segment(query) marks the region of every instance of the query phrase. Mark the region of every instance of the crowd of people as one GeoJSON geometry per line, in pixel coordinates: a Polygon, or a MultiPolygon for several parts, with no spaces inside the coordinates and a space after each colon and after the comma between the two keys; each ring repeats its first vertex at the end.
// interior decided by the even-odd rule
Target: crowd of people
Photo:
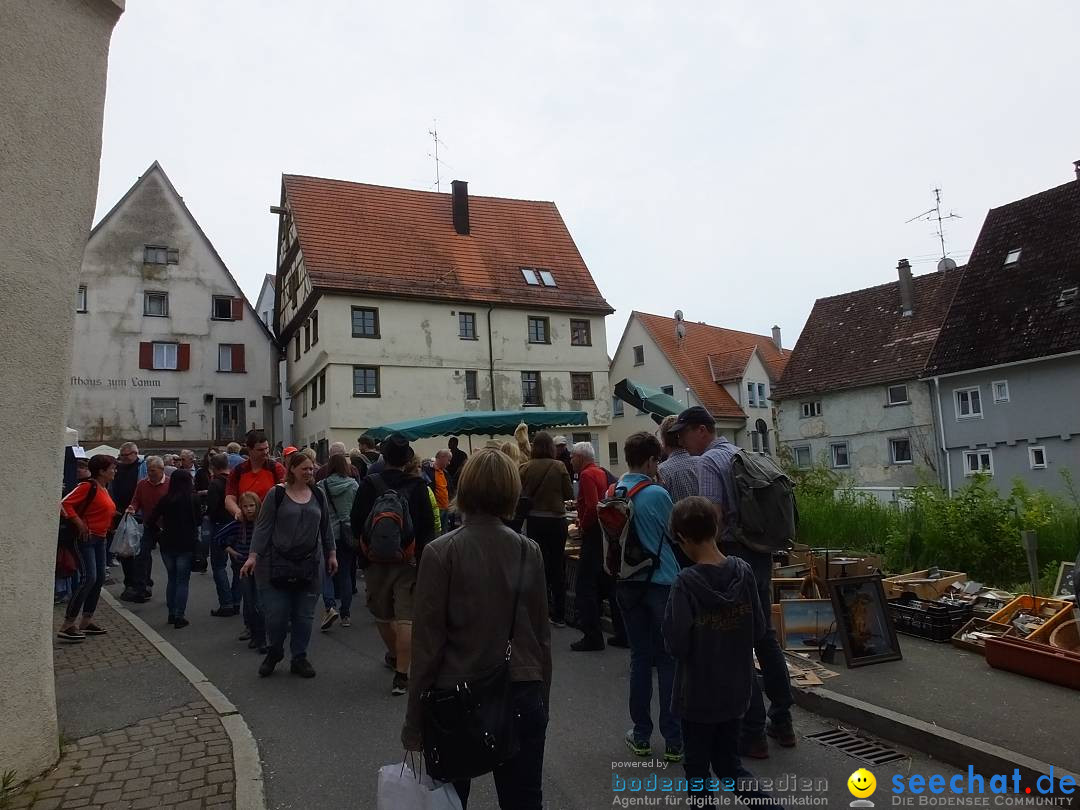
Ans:
{"type": "MultiPolygon", "coordinates": [[[[187,608],[190,573],[210,568],[218,602],[212,617],[243,616],[241,639],[263,656],[257,675],[268,678],[289,651],[291,672],[307,679],[317,674],[307,655],[318,601],[322,599],[321,631],[351,626],[353,600],[360,587],[385,649],[391,695],[408,695],[401,741],[408,751],[424,750],[425,696],[483,676],[507,657],[517,752],[493,768],[500,807],[539,808],[552,667],[552,630],[567,626],[566,561],[569,507],[574,510],[579,541],[574,612],[581,635],[569,648],[582,654],[612,646],[629,648],[630,679],[628,748],[639,757],[652,755],[654,670],[659,691],[659,729],[667,762],[683,763],[693,796],[707,797],[719,781],[749,778],[739,756],[768,757],[770,739],[792,747],[791,691],[784,657],[770,623],[772,555],[752,550],[737,540],[738,502],[731,468],[738,448],[718,433],[709,411],[695,406],[664,420],[657,433],[634,433],[623,446],[629,471],[618,479],[596,463],[593,445],[520,427],[513,440],[465,454],[454,437],[430,459],[420,461],[406,437],[394,433],[377,445],[365,436],[351,452],[341,442],[330,445],[327,463],[316,466],[313,449],[284,448],[280,461],[272,457],[265,434],[251,430],[243,444],[208,450],[198,466],[193,452],[141,458],[133,442],[122,445],[118,458],[94,456],[60,506],[77,539],[77,584],[69,598],[59,639],[72,644],[108,630],[93,619],[107,567],[109,537],[121,516],[133,515],[143,526],[138,554],[122,558],[125,601],[143,603],[153,598],[153,549],[157,547],[165,570],[167,621],[177,630],[189,625],[187,608]],[[600,513],[614,497],[632,502],[633,531],[654,563],[620,580],[608,571],[600,513]],[[613,633],[605,639],[601,612],[606,601],[613,633]]],[[[736,784],[735,794],[768,804],[768,797],[736,784]]],[[[465,806],[470,782],[459,778],[453,782],[465,806]]]]}

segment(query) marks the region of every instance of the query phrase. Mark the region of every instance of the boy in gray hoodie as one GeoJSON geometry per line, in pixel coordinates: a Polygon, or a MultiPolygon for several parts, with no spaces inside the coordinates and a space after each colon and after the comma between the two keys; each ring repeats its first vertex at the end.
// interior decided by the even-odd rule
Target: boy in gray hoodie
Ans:
{"type": "Polygon", "coordinates": [[[671,709],[683,721],[684,763],[690,797],[709,800],[718,789],[752,801],[756,808],[779,808],[767,794],[754,789],[757,780],[742,766],[738,752],[741,720],[750,702],[753,673],[753,649],[765,639],[766,626],[751,567],[744,560],[723,555],[717,543],[720,517],[715,505],[705,497],[693,496],[676,503],[671,515],[671,535],[694,564],[680,572],[672,588],[663,621],[663,634],[668,651],[678,660],[671,709]]]}

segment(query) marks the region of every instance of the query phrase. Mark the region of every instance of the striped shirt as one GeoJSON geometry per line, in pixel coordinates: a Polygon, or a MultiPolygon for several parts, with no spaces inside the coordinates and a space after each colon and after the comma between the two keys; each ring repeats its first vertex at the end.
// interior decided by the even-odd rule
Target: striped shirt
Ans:
{"type": "Polygon", "coordinates": [[[672,450],[667,459],[659,465],[659,473],[661,482],[670,495],[673,502],[677,502],[688,497],[699,494],[699,477],[698,472],[699,460],[689,454],[685,449],[677,448],[672,450]]]}
{"type": "Polygon", "coordinates": [[[724,437],[719,435],[700,456],[698,469],[700,489],[699,494],[718,504],[721,508],[724,524],[721,533],[721,540],[727,542],[735,542],[734,529],[738,521],[738,503],[734,477],[732,473],[732,460],[740,449],[724,437]]]}

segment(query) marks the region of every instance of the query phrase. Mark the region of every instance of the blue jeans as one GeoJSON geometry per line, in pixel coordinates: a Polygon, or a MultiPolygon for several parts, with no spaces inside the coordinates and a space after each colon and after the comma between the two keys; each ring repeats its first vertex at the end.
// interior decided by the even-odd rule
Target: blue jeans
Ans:
{"type": "Polygon", "coordinates": [[[772,589],[772,554],[753,551],[738,543],[724,543],[723,553],[744,559],[752,568],[767,630],[765,638],[754,647],[763,674],[754,677],[750,706],[742,720],[742,733],[745,739],[753,739],[765,735],[766,715],[762,691],[769,697],[770,703],[768,718],[771,723],[782,726],[791,724],[791,708],[793,701],[786,661],[771,623],[772,589]]]}
{"type": "Polygon", "coordinates": [[[219,608],[238,608],[241,603],[241,587],[236,569],[230,565],[230,560],[227,551],[216,542],[211,541],[209,557],[219,604],[219,608]],[[234,569],[231,585],[229,578],[230,568],[234,569]]]}
{"type": "Polygon", "coordinates": [[[323,569],[322,576],[322,593],[325,609],[337,608],[340,602],[340,613],[342,617],[350,617],[353,598],[353,578],[356,560],[356,552],[347,546],[343,546],[339,544],[337,548],[338,572],[331,578],[323,569]]]}
{"type": "Polygon", "coordinates": [[[232,568],[234,577],[239,582],[242,599],[243,619],[245,626],[250,630],[257,647],[266,647],[266,641],[264,617],[259,599],[259,593],[253,575],[241,578],[239,572],[243,563],[239,560],[232,560],[232,568]]]}
{"type": "Polygon", "coordinates": [[[781,810],[781,806],[773,801],[770,795],[754,789],[753,784],[745,784],[745,780],[754,780],[754,776],[742,766],[738,753],[741,719],[735,718],[721,723],[702,723],[683,720],[683,729],[685,737],[684,769],[689,784],[689,796],[707,800],[714,795],[714,791],[708,789],[711,764],[713,777],[721,782],[731,780],[734,789],[730,791],[740,798],[753,800],[751,806],[781,810]]]}
{"type": "Polygon", "coordinates": [[[659,685],[659,727],[667,746],[679,750],[683,744],[681,723],[671,710],[676,661],[666,650],[662,634],[662,624],[671,586],[649,583],[619,582],[615,588],[630,647],[630,685],[629,706],[631,718],[634,724],[633,734],[636,741],[649,742],[653,729],[651,714],[653,683],[653,668],[657,670],[659,685]]]}
{"type": "Polygon", "coordinates": [[[79,564],[79,584],[69,600],[65,615],[68,621],[74,620],[81,612],[88,617],[94,614],[105,577],[105,567],[106,556],[105,541],[103,537],[90,535],[87,541],[76,541],[76,554],[79,564]]]}
{"type": "Polygon", "coordinates": [[[166,591],[166,603],[169,615],[179,618],[184,618],[188,599],[189,583],[194,557],[194,552],[174,552],[161,549],[160,554],[168,575],[168,579],[166,591]]]}
{"type": "Polygon", "coordinates": [[[259,586],[258,592],[270,646],[272,651],[282,654],[286,635],[290,635],[290,651],[293,659],[306,657],[312,631],[312,624],[318,593],[303,591],[292,591],[277,589],[271,585],[259,586]]]}

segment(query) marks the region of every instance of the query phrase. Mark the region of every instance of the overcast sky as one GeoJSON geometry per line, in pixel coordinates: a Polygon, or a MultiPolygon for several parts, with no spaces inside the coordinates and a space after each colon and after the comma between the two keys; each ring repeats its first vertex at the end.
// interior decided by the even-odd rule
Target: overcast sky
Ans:
{"type": "Polygon", "coordinates": [[[946,208],[963,216],[947,223],[947,249],[962,265],[988,209],[1074,179],[1071,161],[1080,158],[1077,45],[1080,2],[740,3],[402,3],[130,0],[112,39],[97,218],[101,216],[157,158],[253,302],[264,274],[273,270],[280,174],[291,172],[420,189],[433,188],[432,119],[444,143],[443,181],[466,179],[475,194],[555,200],[601,290],[617,312],[606,323],[612,352],[632,309],[669,315],[680,307],[688,319],[767,334],[777,322],[791,347],[816,298],[894,280],[897,258],[911,257],[917,273],[933,271],[940,252],[932,224],[904,221],[933,206],[932,188],[942,187],[946,208]]]}

